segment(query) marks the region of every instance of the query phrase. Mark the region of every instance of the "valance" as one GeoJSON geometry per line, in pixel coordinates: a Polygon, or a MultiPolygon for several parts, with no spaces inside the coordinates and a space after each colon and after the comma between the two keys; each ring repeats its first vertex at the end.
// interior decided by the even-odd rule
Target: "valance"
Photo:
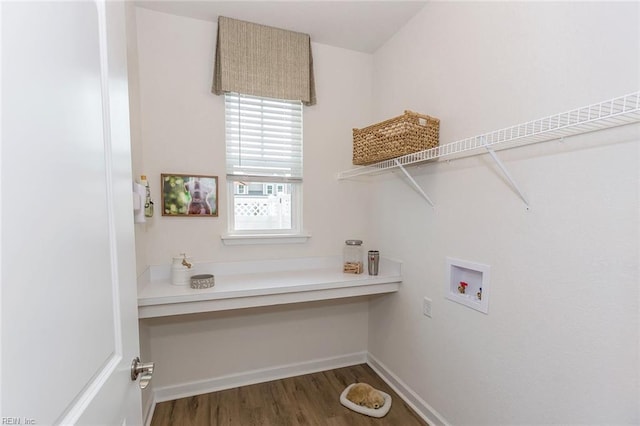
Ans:
{"type": "Polygon", "coordinates": [[[226,92],[235,92],[248,95],[290,100],[300,100],[306,105],[314,105],[316,102],[312,55],[309,35],[220,16],[218,20],[218,31],[216,47],[213,88],[213,93],[220,95],[226,92]]]}

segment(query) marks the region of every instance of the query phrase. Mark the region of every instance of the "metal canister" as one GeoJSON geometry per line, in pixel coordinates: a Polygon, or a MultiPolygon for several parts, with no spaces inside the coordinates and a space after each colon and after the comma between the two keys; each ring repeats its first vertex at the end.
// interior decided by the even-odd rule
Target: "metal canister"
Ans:
{"type": "Polygon", "coordinates": [[[375,250],[372,250],[368,251],[368,274],[371,275],[378,275],[379,265],[379,251],[375,250]]]}

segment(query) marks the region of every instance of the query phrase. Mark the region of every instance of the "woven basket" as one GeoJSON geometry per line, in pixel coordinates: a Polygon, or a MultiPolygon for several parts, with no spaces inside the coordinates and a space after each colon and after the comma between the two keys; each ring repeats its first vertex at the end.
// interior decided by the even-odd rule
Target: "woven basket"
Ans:
{"type": "Polygon", "coordinates": [[[403,115],[360,129],[353,129],[353,165],[366,165],[420,151],[439,146],[439,119],[406,110],[403,115]]]}

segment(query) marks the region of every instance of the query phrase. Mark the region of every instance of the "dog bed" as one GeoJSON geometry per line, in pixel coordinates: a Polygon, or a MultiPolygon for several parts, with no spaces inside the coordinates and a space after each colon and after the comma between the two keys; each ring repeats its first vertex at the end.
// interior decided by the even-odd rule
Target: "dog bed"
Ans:
{"type": "Polygon", "coordinates": [[[356,412],[372,417],[380,418],[385,416],[389,412],[392,403],[392,399],[390,395],[382,391],[378,390],[384,398],[384,404],[380,408],[376,409],[370,408],[363,406],[358,405],[347,399],[347,395],[352,386],[357,385],[354,383],[345,388],[340,397],[340,401],[342,405],[356,412]]]}

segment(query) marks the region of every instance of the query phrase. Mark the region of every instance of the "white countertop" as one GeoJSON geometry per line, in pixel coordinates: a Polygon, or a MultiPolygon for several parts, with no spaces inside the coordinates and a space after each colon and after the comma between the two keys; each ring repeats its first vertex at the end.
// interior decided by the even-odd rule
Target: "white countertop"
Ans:
{"type": "Polygon", "coordinates": [[[376,277],[366,274],[346,274],[341,271],[341,258],[336,257],[285,259],[259,261],[215,263],[194,263],[194,274],[211,273],[215,275],[215,286],[207,289],[193,289],[188,286],[180,286],[172,285],[169,280],[169,265],[152,266],[139,279],[139,293],[138,298],[139,318],[148,318],[193,313],[245,308],[387,293],[397,291],[402,280],[400,262],[382,258],[380,264],[380,273],[376,277]]]}

